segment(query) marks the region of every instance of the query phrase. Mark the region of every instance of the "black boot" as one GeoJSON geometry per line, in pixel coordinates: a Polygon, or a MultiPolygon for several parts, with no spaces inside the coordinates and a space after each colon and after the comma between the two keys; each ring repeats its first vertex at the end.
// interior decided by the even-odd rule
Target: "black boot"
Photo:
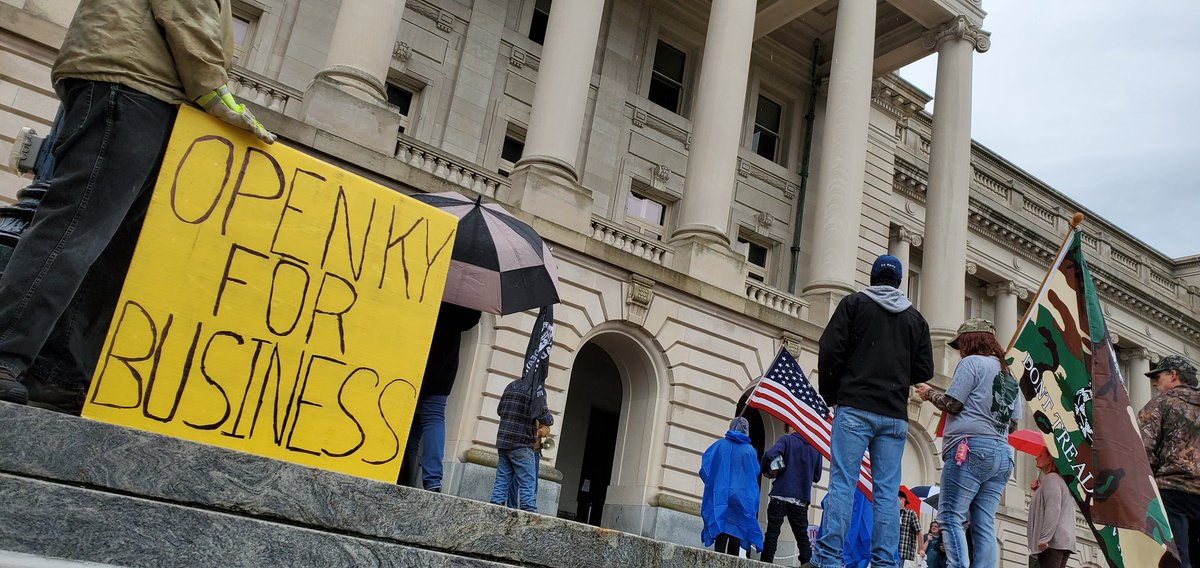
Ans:
{"type": "Polygon", "coordinates": [[[0,400],[20,404],[26,404],[28,401],[28,390],[25,385],[20,382],[15,374],[5,368],[0,368],[0,400]]]}

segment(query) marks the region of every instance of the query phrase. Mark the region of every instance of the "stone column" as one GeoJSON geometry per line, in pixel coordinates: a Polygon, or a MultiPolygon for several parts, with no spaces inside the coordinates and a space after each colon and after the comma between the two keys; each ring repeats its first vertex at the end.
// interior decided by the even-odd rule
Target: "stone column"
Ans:
{"type": "Polygon", "coordinates": [[[604,5],[602,1],[586,2],[559,2],[551,11],[534,94],[532,110],[521,163],[541,163],[561,169],[573,179],[579,180],[576,164],[604,5]]]}
{"type": "Polygon", "coordinates": [[[603,1],[556,2],[551,10],[534,93],[531,115],[523,154],[512,176],[510,202],[537,216],[553,219],[583,233],[590,231],[591,193],[580,184],[581,176],[576,163],[579,150],[604,5],[603,1]]]}
{"type": "Polygon", "coordinates": [[[987,287],[987,294],[996,298],[995,313],[995,323],[997,330],[997,337],[1002,347],[1007,348],[1019,324],[1018,300],[1026,298],[1029,293],[1027,289],[1018,285],[1011,280],[999,283],[992,284],[987,287]]]}
{"type": "Polygon", "coordinates": [[[839,0],[827,101],[820,148],[820,163],[817,173],[814,206],[818,226],[813,229],[813,246],[809,280],[802,294],[809,302],[813,322],[824,323],[842,297],[854,291],[855,287],[868,134],[877,4],[875,0],[839,0]]]}
{"type": "Polygon", "coordinates": [[[729,222],[734,193],[737,157],[742,124],[756,9],[755,3],[744,0],[714,0],[711,8],[696,98],[692,111],[693,125],[683,196],[678,212],[678,223],[671,240],[677,249],[673,268],[740,294],[744,293],[743,260],[730,249],[729,222]]]}
{"type": "Polygon", "coordinates": [[[386,104],[386,83],[406,0],[344,0],[340,6],[326,60],[325,68],[319,71],[305,93],[301,115],[306,122],[383,153],[393,153],[401,117],[386,104]]]}
{"type": "Polygon", "coordinates": [[[909,274],[911,270],[910,260],[911,256],[911,247],[922,245],[922,236],[903,226],[893,226],[890,232],[889,239],[888,254],[895,256],[899,259],[905,272],[901,285],[901,289],[906,291],[906,295],[912,298],[913,292],[910,285],[909,274]]]}
{"type": "Polygon", "coordinates": [[[1136,414],[1155,394],[1149,379],[1144,376],[1151,368],[1152,353],[1145,348],[1140,347],[1121,352],[1122,358],[1129,361],[1129,375],[1126,379],[1132,409],[1136,414]]]}
{"type": "Polygon", "coordinates": [[[932,129],[929,184],[927,193],[926,234],[922,271],[923,284],[930,298],[939,298],[944,301],[927,303],[923,312],[929,323],[936,344],[948,340],[963,317],[962,309],[965,290],[963,267],[966,261],[966,249],[969,185],[971,177],[971,143],[970,132],[971,110],[972,58],[973,50],[986,51],[990,46],[989,34],[960,15],[925,37],[925,47],[938,50],[937,78],[935,88],[935,108],[932,129]]]}

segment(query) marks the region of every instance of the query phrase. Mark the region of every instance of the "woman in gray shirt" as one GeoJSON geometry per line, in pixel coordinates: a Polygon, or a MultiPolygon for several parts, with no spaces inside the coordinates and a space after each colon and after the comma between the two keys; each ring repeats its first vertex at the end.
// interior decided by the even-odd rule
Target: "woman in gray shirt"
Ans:
{"type": "Polygon", "coordinates": [[[1052,457],[1046,448],[1042,448],[1036,459],[1036,467],[1043,472],[1042,478],[1034,483],[1034,492],[1030,501],[1027,529],[1028,544],[1032,556],[1037,556],[1038,568],[1065,568],[1069,557],[1076,549],[1075,512],[1076,504],[1065,482],[1058,473],[1052,457]]]}

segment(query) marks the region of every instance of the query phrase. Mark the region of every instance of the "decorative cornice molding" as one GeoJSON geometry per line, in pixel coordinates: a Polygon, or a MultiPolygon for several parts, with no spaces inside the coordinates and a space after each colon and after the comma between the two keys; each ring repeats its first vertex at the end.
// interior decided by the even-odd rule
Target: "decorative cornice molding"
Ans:
{"type": "Polygon", "coordinates": [[[906,120],[923,109],[923,105],[896,90],[883,79],[876,79],[872,84],[871,98],[873,103],[886,112],[895,120],[901,121],[906,120]]]}
{"type": "MultiPolygon", "coordinates": [[[[1140,287],[1141,283],[1129,283],[1128,279],[1117,276],[1104,266],[1098,264],[1089,266],[1098,293],[1133,308],[1150,319],[1157,321],[1160,327],[1171,330],[1195,341],[1200,341],[1200,321],[1178,309],[1150,296],[1140,287]]],[[[1041,266],[1046,266],[1053,262],[1058,246],[1023,228],[1013,229],[1022,226],[973,199],[970,204],[969,227],[976,232],[1041,266]]]]}
{"type": "Polygon", "coordinates": [[[537,72],[540,68],[540,58],[537,56],[515,45],[511,45],[510,48],[509,64],[516,69],[527,67],[537,72]]]}
{"type": "Polygon", "coordinates": [[[634,127],[639,128],[648,127],[669,137],[683,144],[684,150],[690,150],[692,136],[690,132],[671,123],[659,117],[654,114],[636,106],[631,102],[627,102],[627,106],[631,109],[631,120],[634,127]]]}
{"type": "Polygon", "coordinates": [[[990,32],[984,31],[977,25],[970,23],[965,16],[959,15],[940,27],[926,33],[922,39],[924,48],[932,50],[939,47],[942,42],[952,39],[963,39],[971,42],[974,49],[982,54],[990,49],[990,32]]]}
{"type": "Polygon", "coordinates": [[[916,202],[924,204],[926,200],[926,194],[928,187],[928,182],[924,173],[915,165],[897,156],[895,160],[893,187],[894,191],[916,202]]]}
{"type": "Polygon", "coordinates": [[[757,179],[782,192],[784,198],[790,200],[796,197],[799,187],[797,184],[754,163],[750,160],[742,157],[738,157],[737,162],[737,173],[739,176],[757,179]]]}

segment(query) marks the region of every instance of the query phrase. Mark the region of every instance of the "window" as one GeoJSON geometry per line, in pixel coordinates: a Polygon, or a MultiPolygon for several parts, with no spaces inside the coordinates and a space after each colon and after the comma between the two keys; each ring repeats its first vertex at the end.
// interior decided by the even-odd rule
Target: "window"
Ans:
{"type": "Polygon", "coordinates": [[[543,46],[548,24],[549,13],[552,5],[551,0],[536,0],[528,35],[529,39],[543,46]]]}
{"type": "Polygon", "coordinates": [[[745,256],[748,273],[748,277],[759,282],[765,282],[768,268],[769,251],[768,247],[739,235],[735,244],[734,249],[745,256]]]}
{"type": "Polygon", "coordinates": [[[233,31],[234,48],[233,63],[243,62],[249,50],[253,38],[255,26],[258,19],[245,14],[237,10],[233,15],[233,31]]]}
{"type": "Polygon", "coordinates": [[[686,53],[660,40],[656,46],[648,98],[654,103],[674,113],[680,113],[682,104],[683,85],[686,62],[686,53]]]}
{"type": "Polygon", "coordinates": [[[752,151],[765,158],[772,161],[779,161],[779,142],[783,111],[783,106],[766,97],[759,95],[757,101],[754,126],[751,143],[752,151]]]}
{"type": "Polygon", "coordinates": [[[641,234],[662,241],[665,231],[667,204],[663,201],[649,196],[643,191],[635,188],[631,192],[627,201],[626,214],[626,226],[641,234]]]}
{"type": "Polygon", "coordinates": [[[386,87],[387,99],[388,103],[395,107],[401,117],[399,133],[403,134],[409,131],[412,125],[411,114],[414,97],[415,95],[413,91],[389,83],[386,87]]]}
{"type": "Polygon", "coordinates": [[[515,164],[519,161],[523,154],[524,146],[524,134],[517,132],[510,126],[506,133],[502,143],[499,168],[498,172],[505,177],[509,176],[515,168],[515,164]]]}

